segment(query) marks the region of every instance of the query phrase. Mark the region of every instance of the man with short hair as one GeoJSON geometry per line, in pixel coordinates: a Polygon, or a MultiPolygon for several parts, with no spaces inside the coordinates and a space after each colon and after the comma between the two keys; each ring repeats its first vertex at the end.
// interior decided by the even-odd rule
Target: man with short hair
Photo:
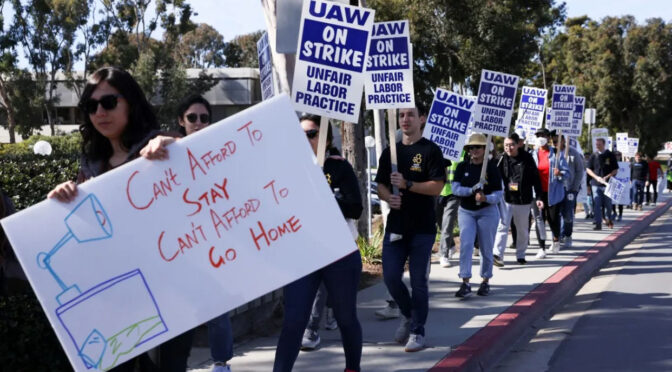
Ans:
{"type": "Polygon", "coordinates": [[[644,187],[649,185],[649,166],[647,162],[641,158],[641,153],[637,152],[635,155],[634,163],[632,164],[631,175],[631,179],[633,183],[634,191],[633,210],[642,210],[642,206],[644,197],[644,187]]]}
{"type": "Polygon", "coordinates": [[[573,224],[576,207],[576,198],[582,186],[583,177],[585,170],[585,166],[583,156],[574,148],[567,145],[565,136],[560,135],[558,150],[560,156],[564,157],[568,165],[568,174],[564,177],[565,195],[560,211],[562,222],[562,239],[564,248],[572,248],[572,243],[573,224]]]}
{"type": "Polygon", "coordinates": [[[424,348],[425,325],[429,309],[428,288],[428,279],[431,251],[436,235],[434,199],[441,192],[446,179],[446,174],[441,150],[438,146],[422,136],[422,126],[426,117],[416,108],[399,109],[399,124],[402,131],[402,140],[397,143],[398,172],[392,172],[391,165],[390,149],[386,148],[381,155],[376,179],[379,197],[389,203],[391,210],[388,216],[383,244],[383,256],[382,261],[384,281],[391,295],[399,307],[403,317],[395,336],[396,341],[405,345],[405,352],[415,352],[424,348]],[[402,280],[405,263],[408,258],[412,295],[402,280]],[[392,193],[393,185],[400,190],[399,196],[392,193]]]}
{"type": "Polygon", "coordinates": [[[591,177],[591,187],[593,195],[595,226],[593,230],[598,231],[602,229],[603,216],[602,215],[602,208],[604,205],[606,213],[605,220],[608,227],[613,229],[613,223],[610,217],[612,209],[611,199],[605,195],[606,188],[609,178],[614,177],[618,171],[618,164],[615,156],[610,150],[606,149],[606,144],[604,138],[596,138],[596,145],[597,151],[592,154],[588,162],[586,169],[587,174],[591,177]]]}
{"type": "Polygon", "coordinates": [[[515,220],[516,228],[516,256],[518,264],[526,264],[525,253],[528,243],[528,228],[530,209],[536,193],[536,206],[540,209],[544,208],[541,185],[538,170],[530,154],[518,147],[519,138],[518,134],[514,133],[504,139],[504,153],[497,162],[497,167],[501,175],[504,187],[504,200],[501,204],[500,212],[501,214],[497,230],[494,247],[495,253],[493,257],[494,265],[500,267],[504,267],[504,253],[510,222],[515,220]]]}

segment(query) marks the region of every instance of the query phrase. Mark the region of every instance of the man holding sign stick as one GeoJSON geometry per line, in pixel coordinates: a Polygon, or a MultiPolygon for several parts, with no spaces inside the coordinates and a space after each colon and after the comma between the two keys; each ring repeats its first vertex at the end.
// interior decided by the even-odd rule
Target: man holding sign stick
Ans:
{"type": "Polygon", "coordinates": [[[606,142],[604,138],[597,138],[596,143],[597,151],[592,154],[588,162],[586,169],[587,174],[591,177],[591,185],[594,202],[594,222],[595,226],[592,230],[601,230],[603,221],[602,214],[602,208],[604,205],[606,211],[605,222],[612,229],[614,224],[610,218],[612,206],[611,199],[605,195],[605,190],[609,179],[617,174],[618,170],[618,164],[616,158],[612,152],[606,148],[606,142]]]}
{"type": "Polygon", "coordinates": [[[395,341],[406,344],[405,350],[409,352],[420,351],[424,346],[425,324],[429,308],[428,289],[428,268],[432,248],[436,233],[433,197],[440,194],[446,177],[440,148],[422,136],[422,126],[425,116],[416,108],[404,108],[399,111],[399,121],[403,136],[401,141],[396,144],[398,160],[398,172],[392,171],[391,151],[388,146],[381,155],[376,179],[380,199],[388,202],[391,208],[383,242],[383,275],[386,286],[399,307],[403,316],[400,326],[395,335],[395,341]],[[408,258],[411,281],[412,297],[402,280],[405,263],[408,258]],[[396,186],[400,191],[399,195],[394,195],[391,190],[396,186]],[[393,234],[402,235],[401,239],[391,240],[393,234]],[[396,219],[400,223],[390,223],[396,219]]]}

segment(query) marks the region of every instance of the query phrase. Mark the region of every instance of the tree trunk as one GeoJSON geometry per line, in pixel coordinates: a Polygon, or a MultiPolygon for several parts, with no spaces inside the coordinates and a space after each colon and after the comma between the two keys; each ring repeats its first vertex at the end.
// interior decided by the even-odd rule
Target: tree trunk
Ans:
{"type": "Polygon", "coordinates": [[[14,115],[14,111],[12,103],[7,92],[7,88],[5,82],[0,75],[0,97],[2,98],[6,111],[8,119],[8,125],[9,139],[10,143],[15,143],[15,133],[16,123],[14,115]]]}
{"type": "Polygon", "coordinates": [[[367,162],[368,160],[364,143],[365,134],[363,122],[363,111],[360,111],[359,120],[359,124],[349,123],[343,123],[342,126],[343,135],[342,148],[344,156],[352,165],[358,180],[361,193],[362,201],[364,208],[361,216],[358,222],[358,226],[359,236],[368,237],[368,211],[370,207],[367,198],[367,162]]]}

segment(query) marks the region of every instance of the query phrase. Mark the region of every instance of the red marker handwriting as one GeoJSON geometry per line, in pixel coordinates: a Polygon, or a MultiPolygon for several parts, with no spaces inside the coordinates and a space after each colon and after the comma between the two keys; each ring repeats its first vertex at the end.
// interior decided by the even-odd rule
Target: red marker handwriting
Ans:
{"type": "Polygon", "coordinates": [[[270,189],[273,195],[276,204],[279,204],[279,199],[283,199],[287,197],[288,195],[289,190],[286,188],[281,188],[276,191],[275,182],[275,180],[273,180],[263,187],[265,188],[263,189],[270,189]]]}
{"type": "Polygon", "coordinates": [[[236,152],[237,148],[235,141],[228,141],[219,149],[215,151],[208,151],[198,157],[193,154],[191,150],[187,147],[187,152],[192,179],[196,181],[196,171],[200,171],[203,176],[207,175],[208,171],[225,160],[236,152]]]}
{"type": "Polygon", "coordinates": [[[132,173],[127,182],[127,186],[126,190],[127,198],[132,207],[139,210],[143,210],[149,208],[155,200],[157,200],[161,197],[167,197],[167,195],[173,191],[173,186],[179,186],[180,184],[177,180],[177,173],[176,175],[170,167],[169,169],[164,171],[164,178],[158,181],[153,183],[152,192],[152,196],[148,199],[144,197],[144,201],[140,201],[141,198],[134,198],[135,193],[131,186],[134,177],[140,173],[140,171],[136,171],[132,173]]]}
{"type": "Polygon", "coordinates": [[[204,231],[200,225],[197,226],[193,223],[191,224],[192,230],[177,238],[177,247],[170,248],[168,247],[164,247],[163,240],[166,231],[162,231],[158,238],[158,250],[162,259],[167,262],[173,261],[180,254],[186,254],[184,253],[202,242],[207,241],[204,231]]]}
{"type": "Polygon", "coordinates": [[[202,204],[204,203],[208,206],[216,203],[218,199],[229,200],[229,195],[227,188],[228,179],[224,178],[221,184],[215,182],[213,187],[199,195],[195,198],[190,195],[190,188],[186,189],[183,194],[183,201],[188,204],[194,205],[196,210],[187,216],[192,216],[198,213],[202,210],[202,204]]]}
{"type": "Polygon", "coordinates": [[[279,239],[288,234],[298,232],[302,227],[299,219],[293,216],[281,224],[270,228],[264,226],[261,221],[256,222],[260,231],[256,234],[253,228],[249,229],[252,238],[258,250],[261,250],[259,242],[265,243],[267,247],[279,239]]]}
{"type": "Polygon", "coordinates": [[[238,131],[242,131],[245,130],[252,146],[254,146],[256,142],[260,142],[263,136],[263,134],[260,130],[256,130],[252,129],[251,128],[252,121],[250,121],[243,126],[239,128],[238,127],[238,131]]]}
{"type": "Polygon", "coordinates": [[[209,257],[210,263],[213,267],[218,268],[221,266],[226,264],[226,262],[232,262],[236,260],[237,255],[236,251],[232,248],[230,248],[225,251],[223,256],[215,252],[216,247],[212,246],[209,251],[209,257]]]}
{"type": "Polygon", "coordinates": [[[231,228],[234,223],[238,224],[252,214],[259,210],[261,203],[258,199],[250,199],[239,207],[233,207],[221,215],[210,208],[211,221],[219,239],[221,237],[220,227],[227,231],[231,228]]]}

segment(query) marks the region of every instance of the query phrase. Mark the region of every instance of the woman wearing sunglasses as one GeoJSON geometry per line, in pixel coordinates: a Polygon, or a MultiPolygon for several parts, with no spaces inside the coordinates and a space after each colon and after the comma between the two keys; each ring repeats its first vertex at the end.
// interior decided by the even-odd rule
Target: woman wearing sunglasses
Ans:
{"type": "MultiPolygon", "coordinates": [[[[356,310],[357,290],[362,267],[360,254],[358,250],[331,264],[289,284],[284,287],[284,317],[282,330],[278,341],[273,372],[290,372],[297,358],[305,329],[310,317],[314,299],[319,286],[323,282],[332,301],[333,311],[340,330],[345,356],[345,371],[360,371],[360,362],[362,350],[362,332],[356,310]]],[[[323,171],[345,219],[359,219],[363,207],[357,178],[350,164],[338,155],[336,149],[331,148],[331,127],[328,131],[328,155],[324,164],[323,171]]],[[[300,122],[314,153],[317,153],[320,116],[306,115],[301,118],[300,122]]]]}
{"type": "Polygon", "coordinates": [[[499,221],[499,212],[496,205],[502,199],[502,179],[494,160],[490,161],[485,157],[486,137],[479,133],[474,133],[469,138],[465,148],[470,157],[459,164],[455,171],[452,186],[453,193],[461,199],[458,214],[458,221],[460,229],[460,265],[459,276],[463,282],[454,296],[459,297],[467,297],[471,292],[471,287],[469,283],[471,278],[473,243],[477,236],[480,244],[481,265],[480,274],[482,278],[482,282],[477,292],[478,295],[487,296],[490,291],[489,280],[492,276],[493,266],[493,249],[497,226],[499,221]],[[485,180],[481,182],[480,177],[484,161],[487,165],[485,180]]]}
{"type": "MultiPolygon", "coordinates": [[[[77,184],[102,174],[138,157],[143,154],[151,154],[156,157],[157,150],[151,151],[148,141],[156,136],[154,149],[164,150],[165,144],[172,142],[175,138],[159,135],[159,125],[152,109],[140,87],[128,72],[114,67],[104,67],[94,72],[88,80],[78,104],[84,115],[84,122],[79,129],[82,136],[82,154],[77,183],[70,181],[60,184],[48,194],[48,198],[54,198],[62,202],[72,202],[77,195],[77,184]]],[[[191,332],[187,332],[161,345],[159,349],[159,371],[185,371],[191,345],[191,332]]],[[[145,353],[110,370],[116,372],[134,371],[137,363],[142,371],[156,371],[156,366],[145,353]]]]}

